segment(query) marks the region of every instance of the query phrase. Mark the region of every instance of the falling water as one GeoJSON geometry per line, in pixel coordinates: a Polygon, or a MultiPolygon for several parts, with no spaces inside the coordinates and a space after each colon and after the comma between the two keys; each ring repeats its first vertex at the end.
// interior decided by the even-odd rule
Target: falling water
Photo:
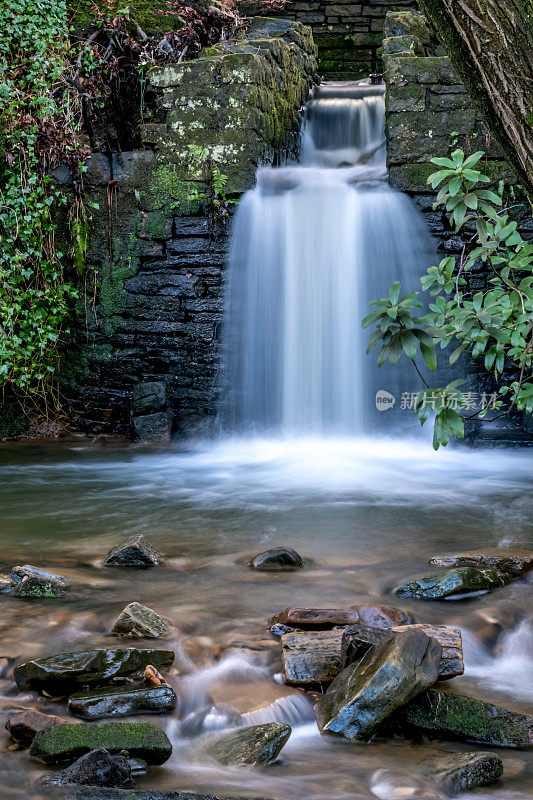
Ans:
{"type": "MultiPolygon", "coordinates": [[[[418,277],[431,258],[431,242],[421,220],[408,198],[387,186],[384,141],[384,102],[382,88],[360,84],[327,84],[318,88],[308,103],[302,131],[302,152],[300,165],[258,169],[256,186],[244,195],[236,214],[229,266],[226,317],[226,364],[223,419],[235,428],[295,434],[362,434],[376,415],[375,393],[380,387],[397,394],[402,389],[400,375],[376,370],[373,357],[364,356],[367,336],[360,325],[370,299],[383,296],[392,280],[400,279],[405,292],[418,286],[418,277]]],[[[414,376],[404,384],[406,390],[418,389],[414,376]]]]}

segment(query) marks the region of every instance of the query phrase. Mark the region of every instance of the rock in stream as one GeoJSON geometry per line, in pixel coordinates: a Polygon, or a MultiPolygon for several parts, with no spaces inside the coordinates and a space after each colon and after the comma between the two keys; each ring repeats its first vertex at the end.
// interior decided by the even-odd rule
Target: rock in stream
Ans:
{"type": "Polygon", "coordinates": [[[111,754],[103,747],[94,750],[82,756],[68,767],[52,775],[44,777],[41,782],[44,786],[86,785],[91,786],[121,788],[128,788],[133,786],[130,763],[124,756],[111,754]]]}
{"type": "Polygon", "coordinates": [[[172,755],[172,746],[164,731],[152,723],[134,722],[108,722],[90,724],[76,723],[61,725],[41,732],[36,735],[30,749],[30,756],[46,764],[56,764],[73,761],[95,749],[104,748],[110,753],[119,754],[125,749],[132,758],[140,758],[151,764],[162,764],[172,755]]]}
{"type": "Polygon", "coordinates": [[[296,551],[289,547],[281,547],[277,548],[273,548],[258,554],[249,562],[252,569],[267,571],[293,571],[298,570],[304,567],[304,562],[302,558],[296,551]]]}
{"type": "Polygon", "coordinates": [[[361,661],[348,667],[339,674],[316,705],[317,720],[320,731],[335,733],[349,739],[369,740],[383,721],[396,709],[433,684],[437,679],[442,650],[440,644],[426,635],[422,630],[406,630],[392,634],[382,642],[371,648],[361,661]]]}
{"type": "Polygon", "coordinates": [[[533,568],[533,552],[524,549],[486,548],[481,551],[477,550],[431,557],[428,563],[432,566],[443,568],[463,567],[465,566],[486,567],[508,574],[514,578],[518,578],[533,568]]]}
{"type": "Polygon", "coordinates": [[[71,713],[86,719],[95,719],[110,716],[123,716],[144,713],[163,713],[172,711],[176,706],[177,698],[173,689],[169,686],[134,686],[106,687],[86,692],[82,692],[71,695],[68,701],[68,708],[71,713]]]}
{"type": "Polygon", "coordinates": [[[24,746],[30,745],[36,734],[42,731],[68,722],[69,721],[56,715],[45,714],[35,710],[28,710],[16,714],[8,719],[5,726],[11,737],[18,743],[24,746]]]}
{"type": "Polygon", "coordinates": [[[126,606],[117,619],[111,630],[112,635],[128,637],[151,638],[160,638],[170,636],[173,630],[166,620],[162,618],[151,609],[136,602],[133,602],[126,606]]]}
{"type": "Polygon", "coordinates": [[[205,746],[205,752],[224,766],[258,766],[266,764],[276,758],[291,735],[291,726],[281,723],[267,723],[260,725],[246,727],[217,737],[205,746]]]}
{"type": "Polygon", "coordinates": [[[89,650],[59,654],[29,661],[14,668],[14,677],[19,690],[38,689],[60,694],[67,693],[74,687],[84,685],[96,685],[108,682],[113,678],[143,671],[150,664],[158,668],[170,667],[174,660],[174,654],[172,650],[124,648],[116,649],[89,650]]]}
{"type": "Polygon", "coordinates": [[[469,566],[464,566],[410,580],[396,587],[392,592],[399,596],[421,599],[434,599],[438,600],[487,591],[504,586],[511,578],[491,568],[484,568],[469,566]]]}
{"type": "Polygon", "coordinates": [[[155,549],[142,534],[137,534],[130,537],[110,551],[103,566],[112,567],[145,568],[156,566],[159,560],[159,555],[155,549]]]}

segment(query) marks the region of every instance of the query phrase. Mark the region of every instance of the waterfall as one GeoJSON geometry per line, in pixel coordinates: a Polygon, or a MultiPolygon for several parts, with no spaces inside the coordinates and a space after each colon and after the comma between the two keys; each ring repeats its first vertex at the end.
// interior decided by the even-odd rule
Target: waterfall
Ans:
{"type": "MultiPolygon", "coordinates": [[[[392,280],[401,279],[404,292],[418,288],[418,277],[430,262],[431,241],[418,214],[407,197],[391,189],[386,182],[383,88],[360,83],[324,84],[311,95],[304,118],[300,164],[283,167],[258,169],[256,186],[245,194],[236,213],[229,259],[225,329],[223,421],[232,428],[293,434],[362,434],[377,416],[374,393],[380,388],[399,394],[401,371],[375,368],[375,356],[365,356],[367,334],[360,327],[369,299],[383,296],[392,280]]],[[[414,376],[408,388],[418,389],[414,376]]]]}

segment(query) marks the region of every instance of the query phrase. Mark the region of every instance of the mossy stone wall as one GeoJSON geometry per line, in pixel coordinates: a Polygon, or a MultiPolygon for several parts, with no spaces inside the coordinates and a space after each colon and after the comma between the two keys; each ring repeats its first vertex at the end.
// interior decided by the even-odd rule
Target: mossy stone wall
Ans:
{"type": "Polygon", "coordinates": [[[316,50],[309,28],[287,20],[260,19],[254,22],[245,36],[217,45],[193,61],[153,68],[149,78],[160,93],[161,122],[144,126],[143,137],[148,149],[112,155],[96,154],[91,157],[86,176],[87,186],[100,208],[94,215],[87,262],[94,270],[99,282],[81,312],[88,322],[69,351],[62,375],[65,393],[71,401],[73,427],[93,433],[136,434],[139,438],[166,439],[172,434],[204,430],[215,415],[223,306],[223,276],[230,222],[217,220],[208,201],[213,165],[227,177],[226,196],[235,199],[253,184],[257,165],[280,162],[296,145],[300,111],[316,75],[316,50]]]}

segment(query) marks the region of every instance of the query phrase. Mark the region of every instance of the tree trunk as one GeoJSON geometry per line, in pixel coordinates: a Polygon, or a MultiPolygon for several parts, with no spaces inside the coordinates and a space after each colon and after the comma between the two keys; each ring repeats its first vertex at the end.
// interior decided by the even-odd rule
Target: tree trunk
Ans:
{"type": "Polygon", "coordinates": [[[483,115],[490,131],[499,143],[529,194],[533,197],[533,0],[419,0],[419,5],[429,21],[436,30],[474,103],[483,115]]]}

